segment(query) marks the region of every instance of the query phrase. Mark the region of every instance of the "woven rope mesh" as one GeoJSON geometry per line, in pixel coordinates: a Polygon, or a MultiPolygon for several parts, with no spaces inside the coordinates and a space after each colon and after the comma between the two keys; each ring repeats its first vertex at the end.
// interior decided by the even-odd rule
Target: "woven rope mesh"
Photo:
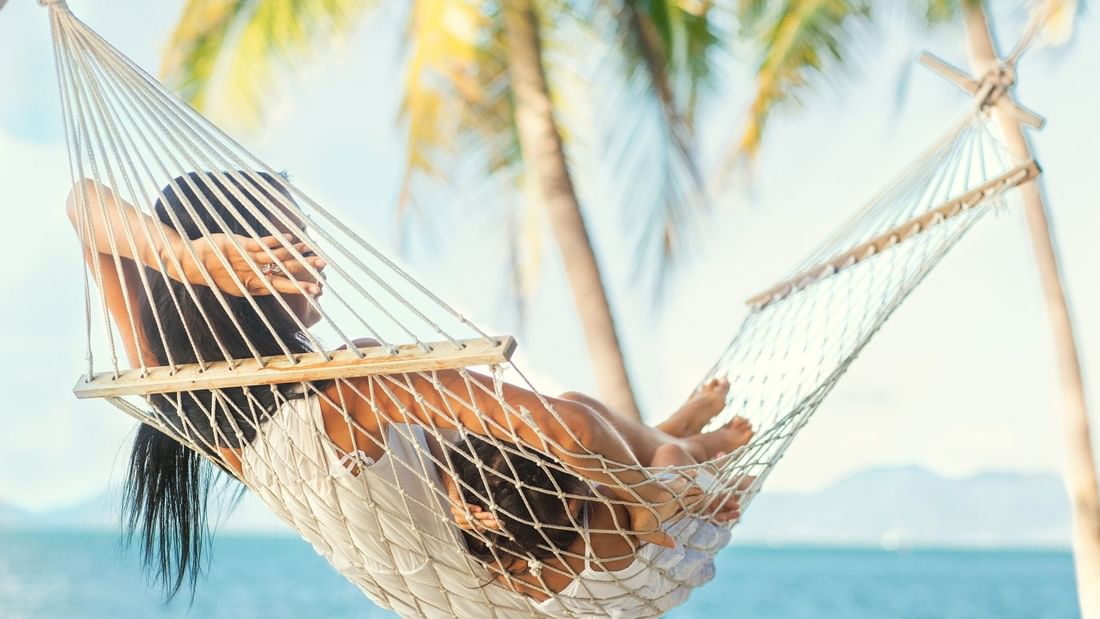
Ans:
{"type": "Polygon", "coordinates": [[[791,442],[865,343],[951,246],[1009,189],[1035,171],[1005,156],[980,115],[970,114],[769,292],[753,300],[753,310],[700,385],[726,377],[729,395],[697,425],[723,437],[671,461],[630,450],[629,431],[580,396],[546,397],[509,360],[511,340],[485,333],[426,289],[334,216],[187,106],[71,14],[60,2],[50,12],[73,184],[70,213],[89,257],[85,280],[88,372],[76,388],[81,397],[100,397],[194,449],[246,485],[373,601],[404,616],[659,616],[713,577],[713,556],[727,544],[733,523],[717,523],[713,517],[735,500],[744,511],[791,442]],[[644,510],[677,542],[672,549],[638,540],[644,510]],[[458,526],[456,513],[476,521],[471,505],[494,516],[494,526],[458,526]],[[738,417],[750,422],[755,434],[734,440],[728,426],[738,417]],[[305,292],[323,281],[323,300],[305,292]]]}

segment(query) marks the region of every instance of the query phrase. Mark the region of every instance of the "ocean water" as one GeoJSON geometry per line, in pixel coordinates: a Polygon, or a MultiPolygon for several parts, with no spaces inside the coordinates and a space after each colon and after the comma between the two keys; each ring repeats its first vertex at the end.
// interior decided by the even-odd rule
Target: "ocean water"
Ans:
{"type": "MultiPolygon", "coordinates": [[[[732,546],[718,556],[718,578],[695,593],[689,603],[668,615],[673,618],[716,617],[765,619],[808,618],[921,619],[925,618],[1068,619],[1077,617],[1071,555],[1064,551],[924,550],[890,551],[854,549],[770,548],[732,546]]],[[[191,601],[186,594],[167,605],[140,575],[135,555],[121,551],[117,536],[108,533],[0,531],[0,619],[133,619],[189,617],[199,619],[380,619],[394,616],[379,609],[327,566],[306,544],[294,538],[222,535],[214,542],[212,567],[191,601]]]]}

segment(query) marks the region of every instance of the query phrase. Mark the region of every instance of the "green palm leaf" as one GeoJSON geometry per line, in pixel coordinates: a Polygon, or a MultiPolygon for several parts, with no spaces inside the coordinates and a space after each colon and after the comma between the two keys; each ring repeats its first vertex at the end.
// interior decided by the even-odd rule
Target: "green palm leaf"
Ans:
{"type": "Polygon", "coordinates": [[[331,47],[354,29],[362,13],[374,3],[370,0],[189,0],[185,5],[162,62],[161,72],[167,83],[198,110],[209,111],[211,103],[216,100],[219,104],[217,115],[226,121],[253,127],[261,122],[280,70],[331,47]]]}
{"type": "Polygon", "coordinates": [[[709,3],[672,0],[623,0],[610,5],[614,18],[611,31],[603,36],[620,42],[610,63],[623,87],[613,102],[606,122],[613,153],[607,176],[619,179],[620,202],[636,236],[635,276],[654,282],[653,293],[657,299],[668,274],[689,244],[708,205],[698,159],[695,121],[700,100],[711,85],[714,55],[725,47],[709,3]]]}
{"type": "MultiPolygon", "coordinates": [[[[712,21],[709,2],[680,0],[618,0],[613,4],[544,0],[542,25],[550,79],[584,73],[581,66],[567,62],[567,54],[553,52],[577,42],[576,33],[585,29],[584,20],[577,19],[580,4],[610,17],[600,35],[621,42],[614,70],[629,92],[620,105],[646,111],[610,120],[618,147],[607,173],[624,181],[620,198],[636,228],[640,270],[656,274],[659,282],[681,249],[705,203],[695,149],[694,123],[698,104],[711,78],[710,55],[722,45],[712,21]],[[631,177],[656,178],[657,186],[644,190],[631,177]],[[658,136],[640,149],[636,136],[647,131],[658,136]]],[[[500,4],[475,0],[418,0],[410,6],[401,111],[406,131],[405,167],[398,208],[402,230],[421,201],[493,191],[493,198],[519,211],[521,220],[532,220],[531,192],[523,192],[523,170],[507,68],[507,50],[501,38],[500,4]]],[[[251,126],[261,123],[281,70],[316,55],[336,36],[350,32],[370,3],[365,0],[188,0],[164,58],[162,72],[173,87],[198,108],[235,124],[251,126]]],[[[540,245],[528,225],[512,225],[510,229],[524,231],[524,240],[514,245],[532,255],[515,257],[511,263],[524,266],[516,289],[531,290],[540,245]]],[[[551,88],[566,143],[573,137],[566,111],[573,101],[551,88]]]]}
{"type": "MultiPolygon", "coordinates": [[[[924,28],[933,28],[959,19],[967,6],[981,4],[983,0],[928,0],[900,5],[869,0],[786,0],[779,2],[764,0],[740,0],[736,4],[743,37],[755,52],[758,60],[753,98],[750,102],[744,127],[719,172],[720,181],[742,157],[754,156],[761,145],[767,120],[776,107],[788,99],[795,99],[813,84],[815,76],[830,77],[832,71],[848,62],[846,52],[854,22],[868,22],[883,9],[900,7],[909,12],[924,28]]],[[[1036,0],[1028,3],[1031,14],[1042,22],[1040,32],[1045,43],[1057,45],[1068,40],[1079,8],[1076,0],[1036,0]]]]}
{"type": "Polygon", "coordinates": [[[871,0],[785,0],[781,2],[757,1],[741,1],[739,8],[743,35],[757,52],[758,60],[754,89],[743,130],[719,172],[720,181],[741,157],[755,155],[760,146],[765,126],[770,115],[779,104],[794,97],[813,83],[813,77],[831,66],[839,66],[847,61],[846,50],[853,22],[871,17],[871,0]]]}
{"type": "Polygon", "coordinates": [[[219,56],[225,46],[229,31],[245,7],[245,0],[191,0],[185,5],[162,60],[160,72],[167,85],[171,87],[185,100],[201,111],[205,106],[209,87],[213,80],[219,56]]]}

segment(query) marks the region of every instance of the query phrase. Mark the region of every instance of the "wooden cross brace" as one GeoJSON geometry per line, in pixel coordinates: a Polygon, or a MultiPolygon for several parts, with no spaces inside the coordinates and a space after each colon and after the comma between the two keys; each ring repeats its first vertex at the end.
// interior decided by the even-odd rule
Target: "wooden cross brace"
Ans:
{"type": "Polygon", "coordinates": [[[1007,110],[1016,117],[1019,122],[1038,130],[1045,124],[1045,119],[1040,115],[1019,104],[1006,95],[1009,89],[1015,84],[1016,76],[1014,63],[1002,62],[994,69],[978,79],[925,50],[918,58],[919,62],[973,96],[980,109],[984,110],[1003,100],[1002,105],[1007,104],[1007,110]]]}

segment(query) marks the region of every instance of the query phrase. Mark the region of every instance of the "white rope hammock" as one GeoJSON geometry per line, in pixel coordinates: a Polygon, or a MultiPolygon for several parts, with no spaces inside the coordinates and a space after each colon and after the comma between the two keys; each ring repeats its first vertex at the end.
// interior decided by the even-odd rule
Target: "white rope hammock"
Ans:
{"type": "Polygon", "coordinates": [[[708,560],[727,543],[729,526],[711,522],[732,493],[744,511],[796,435],[875,331],[958,239],[1010,189],[1040,173],[1034,162],[1014,162],[991,136],[981,109],[968,115],[774,287],[750,300],[751,312],[700,385],[723,376],[731,383],[724,407],[705,427],[713,431],[742,416],[755,427],[751,441],[712,461],[668,469],[688,476],[703,471],[712,477],[702,502],[656,488],[648,464],[595,453],[571,412],[576,399],[543,397],[510,361],[514,340],[487,334],[401,270],[399,266],[193,110],[72,15],[63,2],[48,2],[74,191],[71,212],[92,266],[85,271],[87,372],[74,389],[80,398],[102,398],[240,475],[242,481],[377,604],[406,616],[660,616],[714,575],[708,560]],[[622,511],[640,503],[661,514],[679,513],[664,525],[678,546],[636,545],[622,511]],[[452,518],[447,479],[505,528],[459,528],[452,518]],[[539,556],[511,557],[501,548],[522,522],[541,535],[539,556]],[[528,569],[515,578],[492,576],[518,557],[528,569]],[[557,505],[551,522],[532,519],[546,500],[557,505]],[[509,509],[494,493],[504,485],[520,500],[509,509]],[[324,275],[324,305],[307,292],[324,275]],[[122,311],[109,305],[111,289],[124,291],[122,311]],[[118,351],[140,347],[129,366],[118,351]]]}

